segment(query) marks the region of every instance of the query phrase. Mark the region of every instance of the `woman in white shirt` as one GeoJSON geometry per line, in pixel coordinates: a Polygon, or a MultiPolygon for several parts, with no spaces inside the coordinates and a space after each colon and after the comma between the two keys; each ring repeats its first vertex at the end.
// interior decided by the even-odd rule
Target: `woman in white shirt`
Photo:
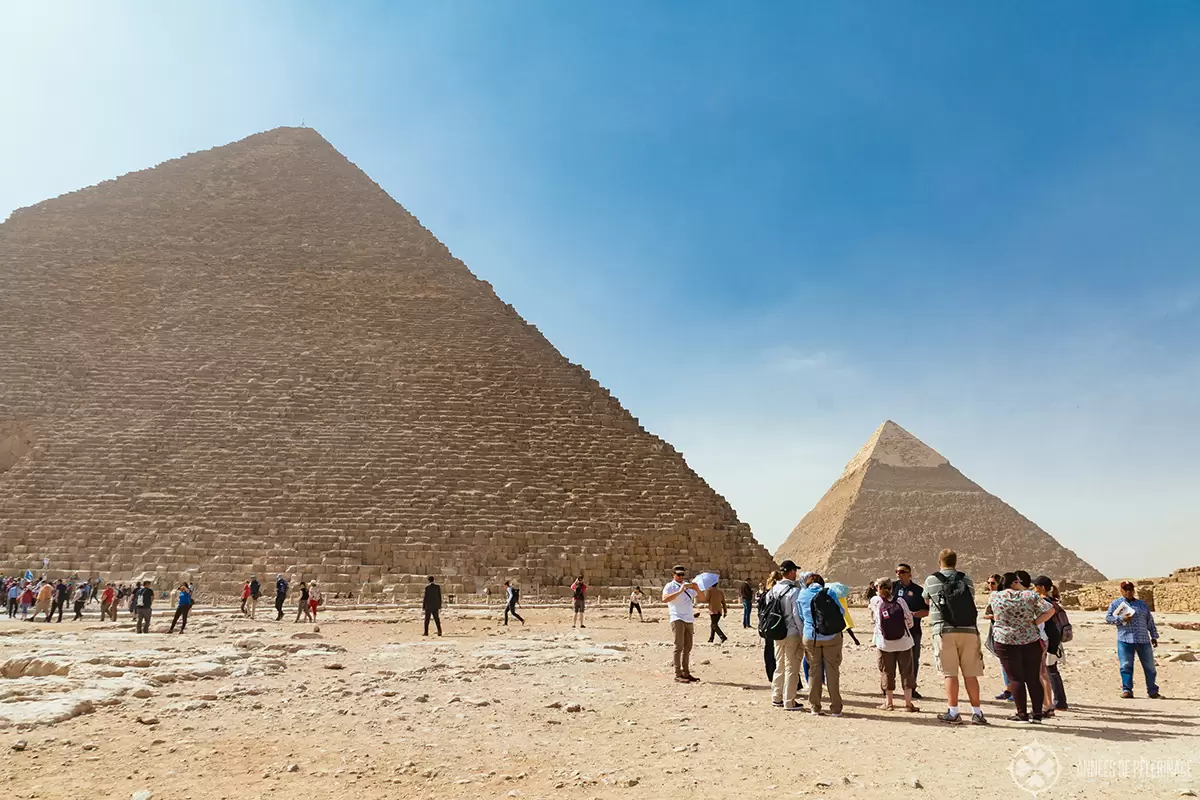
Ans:
{"type": "Polygon", "coordinates": [[[631,593],[630,597],[629,614],[628,618],[632,620],[632,613],[636,610],[639,616],[639,620],[645,622],[642,613],[641,604],[644,598],[644,594],[639,587],[634,587],[631,593]]]}
{"type": "Polygon", "coordinates": [[[880,679],[885,701],[879,708],[885,710],[894,710],[894,693],[896,686],[896,673],[898,669],[905,702],[905,710],[913,713],[920,710],[912,701],[913,683],[913,640],[909,630],[913,624],[912,613],[907,604],[893,598],[893,581],[886,577],[876,580],[877,593],[868,603],[874,626],[873,642],[877,650],[880,679]]]}

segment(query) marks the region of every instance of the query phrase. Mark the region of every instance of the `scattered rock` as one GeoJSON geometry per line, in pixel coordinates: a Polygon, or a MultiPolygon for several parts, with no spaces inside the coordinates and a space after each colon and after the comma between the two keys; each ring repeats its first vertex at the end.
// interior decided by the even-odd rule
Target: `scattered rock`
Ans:
{"type": "Polygon", "coordinates": [[[923,785],[919,779],[914,776],[907,781],[907,785],[915,789],[924,789],[923,785]]]}
{"type": "Polygon", "coordinates": [[[82,749],[86,751],[90,751],[98,749],[98,745],[94,742],[87,742],[82,745],[82,749]]]}
{"type": "Polygon", "coordinates": [[[289,764],[285,767],[285,771],[289,773],[295,773],[299,771],[299,766],[293,763],[289,764]]]}
{"type": "Polygon", "coordinates": [[[637,786],[641,781],[637,778],[630,778],[619,782],[618,785],[625,788],[632,788],[637,786]]]}
{"type": "Polygon", "coordinates": [[[145,725],[155,725],[159,724],[159,720],[157,717],[146,715],[140,715],[136,718],[138,723],[145,725]]]}
{"type": "Polygon", "coordinates": [[[152,796],[152,792],[149,790],[138,790],[140,791],[133,792],[131,796],[131,800],[151,800],[152,796]]]}
{"type": "Polygon", "coordinates": [[[566,712],[571,713],[577,713],[583,711],[581,704],[577,703],[572,703],[565,707],[566,712]]]}
{"type": "Polygon", "coordinates": [[[556,701],[547,705],[546,708],[551,709],[561,709],[563,706],[562,702],[556,701]]]}
{"type": "Polygon", "coordinates": [[[340,670],[344,669],[344,665],[339,662],[334,662],[324,665],[324,668],[330,670],[340,670]]]}
{"type": "Polygon", "coordinates": [[[1167,662],[1193,662],[1197,661],[1196,653],[1189,651],[1183,651],[1171,654],[1166,659],[1167,662]]]}
{"type": "Polygon", "coordinates": [[[414,698],[414,702],[424,703],[428,702],[429,698],[427,694],[421,694],[414,698]]]}
{"type": "Polygon", "coordinates": [[[18,752],[25,751],[27,747],[27,741],[22,739],[18,740],[12,744],[11,749],[18,752]]]}

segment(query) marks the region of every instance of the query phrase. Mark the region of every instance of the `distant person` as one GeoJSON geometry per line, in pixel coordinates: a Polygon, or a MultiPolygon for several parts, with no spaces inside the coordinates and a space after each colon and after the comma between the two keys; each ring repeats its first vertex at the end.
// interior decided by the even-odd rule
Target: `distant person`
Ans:
{"type": "Polygon", "coordinates": [[[1012,721],[1041,723],[1044,699],[1040,676],[1040,667],[1043,652],[1039,626],[1054,615],[1054,608],[1035,593],[1025,589],[1016,573],[1005,573],[1002,577],[1003,589],[992,594],[989,603],[994,616],[993,634],[997,656],[1013,682],[1011,686],[1018,713],[1008,719],[1012,721]]]}
{"type": "Polygon", "coordinates": [[[1125,581],[1120,584],[1121,596],[1111,602],[1106,614],[1106,622],[1117,626],[1117,649],[1121,680],[1121,698],[1133,698],[1133,684],[1134,656],[1140,661],[1144,675],[1148,697],[1155,699],[1163,699],[1156,682],[1157,674],[1154,658],[1154,649],[1158,644],[1158,634],[1153,615],[1146,603],[1136,597],[1136,587],[1131,581],[1125,581]]]}
{"type": "Polygon", "coordinates": [[[275,607],[277,611],[277,621],[281,621],[284,616],[283,608],[289,589],[289,582],[281,575],[277,575],[275,601],[275,607]]]}
{"type": "Polygon", "coordinates": [[[60,578],[54,587],[53,602],[50,613],[47,615],[46,622],[50,622],[50,617],[57,611],[57,618],[56,622],[61,623],[64,607],[69,600],[71,592],[69,586],[60,578]]]}
{"type": "Polygon", "coordinates": [[[516,609],[519,597],[519,590],[512,585],[511,581],[505,579],[504,584],[506,595],[506,604],[504,614],[504,625],[508,626],[508,619],[510,614],[524,625],[525,621],[518,613],[516,609]]]}
{"type": "Polygon", "coordinates": [[[865,592],[865,597],[868,601],[874,597],[875,597],[878,591],[877,586],[878,581],[870,581],[865,592]]]}
{"type": "Polygon", "coordinates": [[[727,641],[727,637],[721,629],[719,623],[727,608],[725,598],[722,590],[714,585],[707,590],[706,594],[709,608],[710,622],[710,636],[708,642],[712,644],[717,637],[722,645],[727,641]]]}
{"type": "Polygon", "coordinates": [[[323,595],[315,579],[309,585],[309,589],[308,610],[311,621],[315,622],[317,617],[317,610],[323,603],[323,595]]]}
{"type": "Polygon", "coordinates": [[[53,585],[48,582],[43,582],[38,590],[35,604],[34,613],[28,620],[33,621],[37,619],[43,612],[46,616],[44,621],[49,622],[51,614],[53,600],[55,593],[55,589],[53,585]]]}
{"type": "Polygon", "coordinates": [[[435,576],[428,576],[428,581],[424,591],[422,607],[424,618],[423,636],[429,636],[429,626],[431,618],[435,623],[437,635],[442,637],[442,628],[440,622],[440,611],[442,607],[442,589],[435,581],[435,576]]]}
{"type": "Polygon", "coordinates": [[[246,581],[244,584],[241,595],[241,603],[240,610],[243,615],[248,615],[247,606],[249,602],[251,594],[251,590],[250,581],[246,581]]]}
{"type": "Polygon", "coordinates": [[[744,580],[741,585],[739,591],[743,614],[743,628],[751,628],[751,607],[755,600],[755,591],[751,584],[748,580],[744,580]]]}
{"type": "Polygon", "coordinates": [[[133,591],[133,604],[136,621],[136,634],[149,633],[154,594],[150,580],[145,580],[140,587],[133,591]]]}
{"type": "Polygon", "coordinates": [[[21,592],[21,588],[17,581],[13,580],[8,586],[6,595],[7,601],[7,613],[10,618],[16,618],[21,592]]]}
{"type": "Polygon", "coordinates": [[[803,624],[796,602],[800,589],[797,583],[798,569],[794,562],[788,558],[781,565],[781,577],[768,592],[764,612],[764,624],[769,624],[777,611],[781,615],[785,628],[785,637],[773,641],[776,666],[772,680],[772,705],[790,711],[802,711],[802,706],[797,700],[803,645],[803,624]]]}
{"type": "Polygon", "coordinates": [[[20,596],[20,613],[22,620],[28,621],[30,618],[30,610],[36,601],[36,595],[31,584],[27,581],[20,596]]]}
{"type": "Polygon", "coordinates": [[[873,583],[877,593],[867,602],[873,623],[873,643],[877,651],[877,662],[884,702],[879,708],[883,710],[894,710],[894,694],[899,672],[899,681],[904,697],[906,711],[913,712],[919,711],[912,698],[912,641],[910,632],[913,622],[911,611],[905,603],[895,600],[892,596],[893,581],[889,578],[883,577],[873,583]]]}
{"type": "Polygon", "coordinates": [[[294,622],[298,624],[301,620],[302,615],[308,623],[313,620],[309,610],[309,604],[310,594],[307,582],[301,581],[299,588],[299,598],[297,608],[297,613],[294,622]]]}
{"type": "Polygon", "coordinates": [[[642,603],[644,599],[644,594],[639,586],[635,586],[631,592],[628,617],[631,621],[635,609],[638,614],[640,621],[644,621],[642,613],[642,603]]]}
{"type": "Polygon", "coordinates": [[[184,633],[189,615],[194,601],[191,587],[185,582],[180,584],[177,590],[177,600],[174,615],[168,633],[174,633],[176,623],[180,624],[180,634],[184,633]]]}
{"type": "Polygon", "coordinates": [[[583,621],[586,601],[586,596],[587,586],[584,581],[584,576],[581,574],[571,586],[573,605],[573,629],[577,623],[579,628],[585,628],[583,621]]]}
{"type": "Polygon", "coordinates": [[[845,621],[843,611],[835,596],[826,588],[824,578],[816,572],[808,576],[807,585],[799,594],[795,603],[803,623],[803,647],[812,672],[809,684],[810,714],[822,715],[823,688],[828,687],[831,717],[841,717],[843,712],[843,702],[840,690],[840,667],[842,662],[845,621]]]}
{"type": "Polygon", "coordinates": [[[673,568],[673,580],[665,585],[662,591],[662,601],[668,605],[670,624],[674,640],[673,663],[676,682],[689,684],[700,681],[690,673],[690,654],[692,649],[694,634],[694,603],[703,597],[697,585],[686,579],[686,568],[680,564],[673,568]]]}
{"type": "Polygon", "coordinates": [[[102,622],[111,616],[112,621],[116,622],[117,616],[117,603],[116,590],[112,582],[109,582],[100,593],[101,617],[102,622]]]}
{"type": "Polygon", "coordinates": [[[947,712],[937,715],[940,721],[955,725],[963,723],[959,708],[959,672],[963,678],[972,710],[971,723],[977,725],[989,724],[981,708],[980,678],[984,671],[981,639],[976,621],[977,613],[974,597],[974,584],[970,577],[957,569],[957,553],[947,547],[939,553],[939,571],[930,575],[925,582],[924,593],[930,609],[929,616],[935,664],[944,681],[947,700],[947,712]]]}
{"type": "Polygon", "coordinates": [[[83,618],[83,611],[87,601],[87,584],[81,583],[76,587],[72,598],[74,615],[72,621],[81,621],[83,618]]]}
{"type": "Polygon", "coordinates": [[[261,596],[261,585],[256,576],[252,576],[249,585],[249,598],[246,605],[247,613],[250,619],[254,619],[258,602],[261,596]]]}
{"type": "Polygon", "coordinates": [[[923,588],[912,581],[912,570],[909,564],[899,563],[895,571],[897,580],[893,584],[893,596],[898,600],[907,604],[913,616],[914,624],[910,632],[914,642],[913,657],[913,697],[919,700],[922,696],[917,690],[920,661],[920,651],[922,639],[921,619],[929,615],[929,607],[925,600],[923,588]]]}

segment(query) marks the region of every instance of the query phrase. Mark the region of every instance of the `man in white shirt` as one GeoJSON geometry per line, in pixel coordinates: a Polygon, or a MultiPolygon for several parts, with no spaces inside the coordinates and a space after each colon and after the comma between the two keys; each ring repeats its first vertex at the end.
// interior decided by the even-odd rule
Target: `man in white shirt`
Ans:
{"type": "Polygon", "coordinates": [[[790,559],[781,564],[782,579],[775,584],[768,593],[768,602],[776,598],[780,599],[787,628],[786,638],[774,641],[777,667],[772,682],[772,706],[790,711],[799,711],[804,708],[797,698],[803,652],[803,634],[804,626],[796,602],[800,587],[797,581],[799,574],[798,566],[790,559]]]}
{"type": "Polygon", "coordinates": [[[682,566],[675,566],[673,570],[674,580],[663,587],[662,600],[668,605],[671,627],[674,637],[674,659],[675,681],[682,683],[694,683],[700,680],[691,675],[689,667],[690,653],[692,649],[695,611],[694,607],[696,600],[704,600],[704,594],[695,583],[686,580],[686,569],[682,566]]]}

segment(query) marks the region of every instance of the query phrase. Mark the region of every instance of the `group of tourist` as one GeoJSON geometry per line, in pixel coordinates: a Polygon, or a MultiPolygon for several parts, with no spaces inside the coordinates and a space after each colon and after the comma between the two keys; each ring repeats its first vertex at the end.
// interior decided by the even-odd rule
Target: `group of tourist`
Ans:
{"type": "MultiPolygon", "coordinates": [[[[301,581],[295,594],[297,601],[297,610],[294,622],[315,622],[318,609],[325,601],[317,580],[310,581],[301,581]]],[[[257,576],[253,575],[242,586],[240,612],[249,619],[255,619],[259,601],[262,595],[262,585],[257,576]]],[[[274,606],[276,610],[276,621],[282,621],[285,615],[284,606],[292,592],[290,582],[281,574],[276,576],[274,606]]]]}
{"type": "MultiPolygon", "coordinates": [[[[897,564],[894,576],[872,580],[868,592],[881,697],[880,710],[895,710],[898,689],[906,712],[919,712],[917,682],[922,644],[922,619],[928,621],[935,667],[943,683],[948,707],[936,717],[945,724],[989,725],[980,700],[985,647],[999,659],[1004,689],[996,698],[1015,704],[1009,722],[1038,723],[1069,707],[1058,664],[1074,634],[1051,577],[1032,578],[1024,569],[988,578],[988,603],[981,616],[976,607],[974,581],[957,567],[957,553],[947,548],[939,553],[939,569],[920,583],[914,581],[910,564],[897,564]],[[970,715],[958,707],[964,687],[970,707],[970,715]],[[979,617],[989,621],[986,639],[980,634],[979,617]]],[[[830,717],[842,716],[844,706],[840,686],[844,634],[854,639],[845,586],[830,584],[818,573],[801,571],[796,563],[786,559],[755,594],[747,582],[738,587],[743,603],[743,627],[750,627],[745,609],[756,601],[772,705],[787,711],[804,711],[799,689],[806,684],[810,714],[824,716],[826,698],[830,717]]],[[[1158,637],[1150,607],[1137,598],[1134,583],[1122,582],[1122,595],[1110,604],[1105,621],[1116,626],[1122,698],[1133,697],[1133,661],[1141,660],[1149,698],[1160,698],[1153,656],[1158,637]]],[[[710,630],[718,633],[717,618],[725,611],[724,596],[715,586],[705,590],[687,577],[686,567],[676,566],[661,595],[669,610],[674,647],[674,681],[689,684],[700,680],[690,670],[696,604],[707,602],[714,618],[710,630]]],[[[641,607],[634,591],[629,610],[641,607]]]]}

